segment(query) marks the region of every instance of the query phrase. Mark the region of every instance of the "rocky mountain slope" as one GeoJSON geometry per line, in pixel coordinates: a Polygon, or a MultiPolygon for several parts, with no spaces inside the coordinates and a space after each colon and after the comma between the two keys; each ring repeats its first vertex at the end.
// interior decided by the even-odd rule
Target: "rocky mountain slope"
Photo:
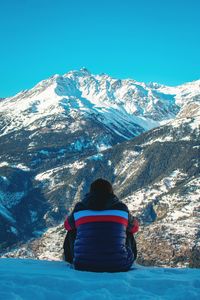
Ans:
{"type": "MultiPolygon", "coordinates": [[[[200,201],[199,194],[200,190],[199,163],[199,139],[200,107],[197,102],[192,104],[195,111],[191,109],[191,105],[187,106],[176,119],[165,125],[147,132],[132,140],[121,144],[95,155],[80,160],[70,169],[73,177],[69,177],[69,171],[65,166],[38,175],[41,182],[50,192],[55,184],[56,178],[65,178],[69,197],[73,195],[74,187],[79,186],[74,195],[75,202],[85,193],[93,178],[104,176],[113,182],[116,193],[128,205],[130,210],[140,219],[141,229],[137,237],[139,255],[138,262],[148,265],[173,266],[181,266],[200,267],[200,256],[200,201]],[[187,117],[183,118],[186,113],[187,117]]],[[[6,255],[11,256],[33,257],[49,259],[62,259],[62,245],[65,233],[63,226],[59,225],[46,231],[42,237],[32,241],[13,252],[6,255]]]]}
{"type": "Polygon", "coordinates": [[[64,231],[60,225],[72,203],[77,201],[87,192],[89,184],[97,177],[107,178],[113,183],[117,195],[126,202],[133,213],[139,217],[142,227],[138,235],[139,261],[144,264],[165,265],[182,265],[199,266],[200,227],[199,218],[200,207],[199,196],[199,109],[200,81],[173,88],[162,86],[154,83],[148,85],[131,80],[115,80],[106,75],[92,75],[85,69],[60,76],[55,76],[40,83],[31,90],[23,92],[10,99],[6,99],[0,104],[1,124],[1,132],[0,141],[2,146],[0,152],[0,219],[3,230],[0,234],[2,254],[9,250],[12,245],[18,245],[32,237],[33,241],[6,255],[13,256],[27,256],[51,258],[60,258],[64,231]],[[45,231],[44,235],[39,237],[45,231]]]}

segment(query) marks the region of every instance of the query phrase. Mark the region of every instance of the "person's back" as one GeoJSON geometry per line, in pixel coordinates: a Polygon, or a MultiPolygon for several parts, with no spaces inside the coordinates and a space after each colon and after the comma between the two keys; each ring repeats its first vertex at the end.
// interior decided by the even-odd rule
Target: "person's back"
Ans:
{"type": "Polygon", "coordinates": [[[97,179],[91,186],[90,193],[84,198],[82,202],[77,203],[71,215],[65,220],[65,228],[68,230],[76,230],[76,236],[74,244],[73,262],[75,269],[82,270],[105,272],[105,271],[112,272],[129,270],[135,258],[130,247],[127,246],[127,230],[132,233],[137,231],[138,227],[137,221],[130,214],[126,205],[119,201],[117,197],[113,193],[110,183],[102,179],[97,179]]]}

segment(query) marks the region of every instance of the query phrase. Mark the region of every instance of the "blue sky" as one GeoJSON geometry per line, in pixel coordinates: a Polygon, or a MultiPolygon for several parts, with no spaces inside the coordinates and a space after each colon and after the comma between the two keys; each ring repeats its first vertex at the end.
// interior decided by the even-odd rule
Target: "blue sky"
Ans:
{"type": "Polygon", "coordinates": [[[146,82],[153,81],[171,85],[179,84],[200,78],[200,0],[194,0],[98,0],[0,0],[0,98],[12,95],[23,89],[30,88],[39,81],[57,73],[62,74],[74,69],[78,69],[84,66],[94,73],[106,73],[117,78],[133,78],[137,80],[146,82]]]}

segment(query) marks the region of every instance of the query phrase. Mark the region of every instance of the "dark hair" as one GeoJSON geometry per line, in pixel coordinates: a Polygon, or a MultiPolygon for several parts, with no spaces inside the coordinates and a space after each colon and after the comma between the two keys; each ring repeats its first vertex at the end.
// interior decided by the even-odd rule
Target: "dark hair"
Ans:
{"type": "Polygon", "coordinates": [[[112,186],[110,182],[104,179],[100,178],[96,180],[91,184],[90,188],[90,192],[93,193],[102,194],[106,195],[113,194],[113,190],[112,186]]]}
{"type": "Polygon", "coordinates": [[[106,180],[99,178],[92,183],[90,187],[89,207],[90,209],[99,210],[105,209],[107,203],[112,195],[114,195],[113,190],[111,183],[106,180]]]}

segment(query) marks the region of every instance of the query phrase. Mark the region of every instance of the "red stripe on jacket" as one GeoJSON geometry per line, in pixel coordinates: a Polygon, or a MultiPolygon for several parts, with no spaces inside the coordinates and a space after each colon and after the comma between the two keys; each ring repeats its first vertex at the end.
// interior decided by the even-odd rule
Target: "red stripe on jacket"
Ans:
{"type": "Polygon", "coordinates": [[[131,230],[129,231],[134,234],[135,233],[139,230],[139,223],[137,219],[135,219],[134,222],[134,224],[131,230]]]}
{"type": "Polygon", "coordinates": [[[128,220],[122,217],[118,216],[107,216],[103,215],[101,216],[90,216],[79,218],[75,223],[76,227],[80,226],[79,225],[88,223],[93,222],[114,222],[122,224],[126,226],[128,225],[128,220]]]}
{"type": "Polygon", "coordinates": [[[67,231],[73,230],[72,229],[68,221],[68,219],[67,217],[64,223],[64,226],[67,231]]]}

